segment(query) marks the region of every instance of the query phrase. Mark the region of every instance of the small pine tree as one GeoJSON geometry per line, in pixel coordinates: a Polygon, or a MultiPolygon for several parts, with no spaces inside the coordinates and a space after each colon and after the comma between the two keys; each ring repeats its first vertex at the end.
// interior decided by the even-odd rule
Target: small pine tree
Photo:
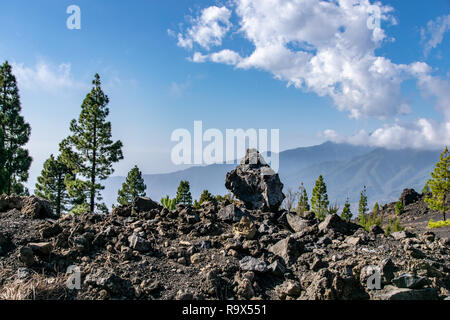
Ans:
{"type": "Polygon", "coordinates": [[[425,201],[432,210],[439,211],[443,216],[443,220],[446,221],[446,213],[450,208],[448,199],[448,195],[450,191],[450,154],[447,147],[440,156],[440,161],[436,165],[434,170],[431,174],[431,179],[427,183],[431,190],[431,196],[429,195],[425,196],[425,201]]]}
{"type": "Polygon", "coordinates": [[[303,213],[310,210],[310,208],[309,201],[307,192],[305,187],[304,186],[303,182],[302,182],[299,188],[299,199],[297,207],[297,214],[301,215],[305,214],[303,213]]]}
{"type": "Polygon", "coordinates": [[[188,181],[180,181],[180,183],[177,191],[176,202],[178,204],[182,204],[186,206],[191,206],[192,204],[192,196],[190,190],[190,185],[188,181]]]}
{"type": "Polygon", "coordinates": [[[204,190],[201,195],[199,201],[199,203],[200,205],[206,202],[215,202],[215,197],[213,197],[211,193],[207,190],[204,190]]]}
{"type": "Polygon", "coordinates": [[[374,216],[378,216],[379,210],[380,210],[380,206],[379,206],[378,202],[376,202],[372,210],[372,212],[374,216]]]}
{"type": "Polygon", "coordinates": [[[316,182],[312,192],[311,203],[311,207],[316,216],[320,220],[324,220],[327,214],[329,204],[326,185],[321,174],[316,182]]]}
{"type": "Polygon", "coordinates": [[[18,87],[15,76],[12,73],[12,68],[7,61],[0,67],[0,193],[23,195],[27,195],[30,192],[24,187],[23,183],[27,181],[29,176],[29,171],[32,161],[28,151],[24,146],[28,143],[31,132],[31,127],[24,119],[21,114],[21,105],[18,87]]]}
{"type": "Polygon", "coordinates": [[[366,215],[368,211],[367,199],[367,195],[366,194],[367,192],[366,187],[365,185],[363,189],[361,192],[359,204],[359,216],[366,215]]]}
{"type": "Polygon", "coordinates": [[[350,205],[348,197],[345,203],[341,214],[341,218],[345,221],[350,221],[352,217],[352,215],[350,205]]]}
{"type": "Polygon", "coordinates": [[[69,168],[62,162],[60,157],[55,158],[52,153],[49,159],[45,161],[43,169],[40,176],[37,179],[35,194],[37,196],[48,200],[52,203],[54,211],[57,215],[61,215],[63,212],[68,210],[67,206],[69,203],[69,196],[66,188],[65,181],[66,177],[70,172],[69,168]]]}
{"type": "Polygon", "coordinates": [[[401,201],[397,201],[395,205],[395,211],[396,215],[400,215],[403,214],[404,210],[403,202],[401,201]]]}
{"type": "Polygon", "coordinates": [[[146,186],[142,177],[142,173],[136,165],[135,167],[130,170],[127,176],[126,181],[122,184],[122,188],[118,191],[118,195],[117,202],[121,205],[126,205],[132,202],[135,197],[146,197],[146,186]]]}
{"type": "Polygon", "coordinates": [[[92,214],[96,208],[104,212],[106,205],[97,203],[102,199],[100,191],[105,187],[99,182],[106,179],[114,172],[112,164],[117,162],[123,158],[121,141],[112,141],[111,123],[107,121],[109,110],[107,106],[109,102],[109,97],[102,91],[100,77],[97,73],[92,83],[93,87],[90,93],[88,93],[82,104],[79,118],[72,120],[70,127],[71,135],[60,143],[61,156],[64,162],[74,173],[73,179],[68,184],[69,194],[75,194],[78,200],[84,198],[89,201],[89,210],[92,214]]]}
{"type": "Polygon", "coordinates": [[[368,210],[367,199],[366,190],[366,186],[364,186],[362,192],[361,190],[359,205],[358,216],[359,220],[359,224],[365,228],[368,229],[369,221],[370,220],[367,214],[368,210]]]}

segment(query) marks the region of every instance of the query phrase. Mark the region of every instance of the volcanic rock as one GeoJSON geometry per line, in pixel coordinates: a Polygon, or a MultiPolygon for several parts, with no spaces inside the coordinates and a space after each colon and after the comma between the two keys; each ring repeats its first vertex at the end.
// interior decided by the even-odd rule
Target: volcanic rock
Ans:
{"type": "Polygon", "coordinates": [[[237,168],[227,173],[225,186],[229,190],[251,210],[277,211],[286,196],[282,193],[283,185],[278,176],[270,167],[256,149],[248,149],[245,157],[237,168]]]}

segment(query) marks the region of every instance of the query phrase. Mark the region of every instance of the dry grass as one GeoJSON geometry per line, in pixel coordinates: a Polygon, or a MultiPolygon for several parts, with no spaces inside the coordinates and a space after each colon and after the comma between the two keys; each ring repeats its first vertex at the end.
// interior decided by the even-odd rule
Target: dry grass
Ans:
{"type": "Polygon", "coordinates": [[[43,275],[33,274],[27,279],[22,280],[18,279],[8,283],[5,283],[0,289],[0,300],[59,300],[67,298],[68,292],[65,281],[66,281],[65,277],[52,277],[48,278],[43,275]]]}

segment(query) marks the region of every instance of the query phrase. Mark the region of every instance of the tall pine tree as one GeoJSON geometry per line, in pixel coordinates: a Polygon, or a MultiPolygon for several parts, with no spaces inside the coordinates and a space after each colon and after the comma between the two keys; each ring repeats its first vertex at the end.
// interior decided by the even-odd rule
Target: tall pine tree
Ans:
{"type": "Polygon", "coordinates": [[[72,120],[70,127],[71,135],[62,141],[60,145],[61,153],[63,161],[74,172],[75,178],[68,185],[69,193],[77,195],[80,200],[83,196],[87,199],[89,206],[89,210],[92,214],[96,208],[105,211],[106,205],[96,203],[102,199],[99,192],[105,188],[100,182],[105,179],[114,172],[112,164],[117,162],[123,158],[122,149],[122,144],[120,141],[112,142],[111,123],[105,120],[109,114],[109,109],[107,106],[109,99],[102,90],[101,85],[100,77],[97,73],[92,83],[93,87],[91,91],[86,97],[81,107],[81,112],[78,120],[72,120]]]}
{"type": "Polygon", "coordinates": [[[23,146],[28,142],[31,132],[31,128],[21,115],[21,106],[19,92],[15,76],[12,73],[12,68],[7,61],[0,67],[0,166],[0,193],[13,194],[27,194],[28,192],[23,184],[28,180],[29,173],[28,173],[32,160],[28,152],[23,146]]]}
{"type": "Polygon", "coordinates": [[[136,165],[135,167],[131,169],[127,176],[126,181],[122,184],[122,188],[119,190],[117,199],[118,203],[122,205],[126,205],[131,203],[135,197],[146,197],[146,186],[142,177],[142,173],[136,165]]]}
{"type": "Polygon", "coordinates": [[[70,173],[70,169],[62,162],[60,157],[54,158],[53,153],[45,163],[41,174],[37,179],[35,194],[37,196],[48,200],[52,203],[55,213],[59,215],[68,210],[69,198],[65,183],[66,176],[70,173]]]}
{"type": "Polygon", "coordinates": [[[316,182],[312,192],[311,203],[311,208],[314,213],[319,220],[324,220],[327,214],[328,210],[329,202],[327,192],[327,187],[321,174],[316,182]]]}
{"type": "Polygon", "coordinates": [[[447,146],[440,156],[440,160],[436,165],[434,170],[431,174],[431,179],[427,183],[431,191],[431,195],[427,194],[425,198],[425,201],[432,210],[439,211],[443,216],[443,220],[446,221],[446,213],[450,208],[449,202],[450,184],[450,155],[447,146]]]}
{"type": "Polygon", "coordinates": [[[192,205],[192,196],[190,190],[190,185],[188,181],[181,181],[178,188],[177,192],[176,201],[177,204],[182,204],[186,206],[188,206],[192,205]]]}

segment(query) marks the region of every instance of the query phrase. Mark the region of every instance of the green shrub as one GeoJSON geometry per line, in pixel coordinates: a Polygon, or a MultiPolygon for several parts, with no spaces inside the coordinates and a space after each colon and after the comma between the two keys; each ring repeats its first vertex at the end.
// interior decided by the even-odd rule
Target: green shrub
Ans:
{"type": "Polygon", "coordinates": [[[388,235],[389,235],[393,232],[396,232],[404,230],[400,223],[400,218],[395,219],[397,220],[390,219],[388,224],[385,230],[385,234],[388,235]]]}
{"type": "Polygon", "coordinates": [[[336,201],[334,204],[329,206],[328,209],[328,214],[333,215],[333,214],[337,214],[340,208],[336,201]]]}
{"type": "Polygon", "coordinates": [[[175,210],[176,204],[176,199],[170,199],[169,195],[165,196],[167,197],[161,198],[161,203],[163,206],[165,208],[169,210],[175,210]]]}
{"type": "Polygon", "coordinates": [[[450,220],[442,221],[444,220],[436,221],[436,222],[432,219],[431,218],[428,224],[428,228],[431,229],[436,228],[449,227],[450,225],[450,220]]]}
{"type": "Polygon", "coordinates": [[[85,203],[78,205],[76,205],[69,213],[69,214],[78,215],[91,212],[90,211],[90,207],[89,204],[85,203]]]}
{"type": "Polygon", "coordinates": [[[398,201],[395,206],[395,211],[396,215],[400,215],[403,214],[404,211],[404,207],[402,202],[400,201],[398,201]]]}

